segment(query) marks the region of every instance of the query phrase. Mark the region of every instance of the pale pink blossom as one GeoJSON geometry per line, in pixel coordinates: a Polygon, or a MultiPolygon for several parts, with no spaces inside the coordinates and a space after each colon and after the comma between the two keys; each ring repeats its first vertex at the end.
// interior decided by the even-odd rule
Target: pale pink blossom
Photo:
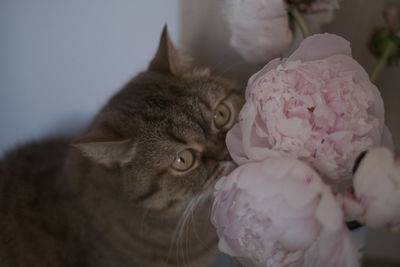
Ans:
{"type": "MultiPolygon", "coordinates": [[[[282,55],[290,46],[293,41],[293,29],[290,24],[288,13],[288,6],[286,2],[295,2],[297,1],[274,0],[225,0],[223,8],[230,31],[230,44],[247,62],[258,62],[265,63],[271,58],[282,55]]],[[[329,23],[333,18],[333,11],[339,9],[339,0],[316,0],[309,5],[305,5],[301,12],[305,13],[305,19],[308,23],[309,27],[314,31],[319,31],[321,24],[329,23]]]]}
{"type": "Polygon", "coordinates": [[[225,8],[226,18],[231,31],[230,44],[244,59],[250,62],[265,62],[270,58],[279,55],[288,48],[292,40],[292,33],[289,27],[289,21],[284,0],[225,0],[225,8]]]}
{"type": "Polygon", "coordinates": [[[272,156],[290,155],[309,163],[325,178],[350,180],[352,167],[357,156],[363,151],[380,144],[384,123],[384,111],[383,102],[378,90],[370,81],[367,73],[352,57],[349,43],[341,37],[330,34],[318,34],[305,39],[289,58],[272,60],[249,80],[246,91],[246,101],[239,115],[239,121],[227,134],[227,145],[233,159],[239,164],[251,161],[259,161],[272,156]]]}
{"type": "Polygon", "coordinates": [[[356,248],[343,221],[343,214],[340,206],[328,186],[323,183],[319,175],[311,168],[304,163],[293,158],[274,157],[261,162],[245,164],[239,167],[226,177],[222,178],[216,185],[215,201],[212,212],[212,221],[216,228],[220,239],[218,248],[223,252],[235,257],[246,266],[284,267],[353,267],[358,266],[356,248]]]}
{"type": "Polygon", "coordinates": [[[370,227],[377,228],[383,228],[394,229],[400,227],[400,158],[396,158],[390,150],[384,147],[378,147],[369,150],[361,161],[355,173],[354,178],[353,187],[354,192],[345,196],[344,201],[345,210],[350,218],[355,219],[365,224],[370,227]]]}

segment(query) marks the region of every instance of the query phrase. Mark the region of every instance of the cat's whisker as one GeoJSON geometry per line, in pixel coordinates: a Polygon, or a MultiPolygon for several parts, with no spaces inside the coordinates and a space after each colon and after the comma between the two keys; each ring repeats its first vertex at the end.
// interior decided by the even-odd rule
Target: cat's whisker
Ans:
{"type": "Polygon", "coordinates": [[[185,230],[189,232],[188,234],[187,232],[186,239],[187,240],[189,239],[190,229],[190,225],[194,236],[200,243],[205,249],[207,246],[204,242],[200,237],[196,229],[195,223],[196,221],[194,215],[196,210],[199,206],[203,205],[206,200],[211,196],[212,192],[212,190],[208,190],[208,191],[203,192],[198,195],[193,199],[192,206],[188,210],[190,213],[190,217],[188,220],[187,229],[185,230]]]}
{"type": "Polygon", "coordinates": [[[145,224],[145,219],[148,214],[150,210],[150,208],[147,208],[143,213],[142,219],[141,220],[140,225],[139,229],[140,227],[139,236],[141,240],[143,237],[143,226],[145,225],[144,222],[145,224]]]}
{"type": "MultiPolygon", "coordinates": [[[[185,242],[186,250],[184,250],[183,249],[183,253],[186,251],[186,255],[188,260],[189,258],[189,254],[188,256],[189,248],[189,244],[191,229],[194,224],[193,216],[192,215],[198,204],[200,199],[201,199],[202,194],[198,194],[200,195],[195,195],[197,196],[193,198],[190,204],[190,206],[187,210],[187,222],[185,226],[185,234],[184,239],[185,237],[185,242]]],[[[185,262],[185,258],[184,256],[184,260],[185,262]]]]}
{"type": "Polygon", "coordinates": [[[171,240],[171,243],[170,248],[168,254],[168,258],[169,258],[175,244],[176,250],[176,259],[179,261],[182,255],[183,264],[185,260],[184,253],[184,249],[182,245],[183,241],[183,237],[185,232],[185,229],[188,224],[189,212],[192,207],[194,198],[192,198],[188,203],[184,211],[180,217],[177,224],[175,231],[171,240]]]}
{"type": "Polygon", "coordinates": [[[182,257],[184,266],[186,265],[185,263],[186,259],[188,262],[189,258],[188,251],[189,246],[188,246],[190,234],[190,227],[192,222],[191,219],[190,215],[192,208],[193,210],[194,202],[196,201],[192,201],[190,206],[187,210],[186,219],[186,223],[183,225],[182,229],[183,229],[181,233],[182,233],[181,237],[182,251],[182,257]]]}
{"type": "Polygon", "coordinates": [[[184,266],[189,258],[188,252],[191,230],[192,229],[198,240],[205,246],[204,242],[200,238],[198,234],[194,228],[194,213],[197,207],[207,199],[211,195],[212,191],[211,190],[199,194],[192,198],[188,203],[178,222],[173,239],[172,238],[171,243],[170,250],[168,254],[170,255],[172,249],[175,242],[176,248],[176,255],[178,262],[181,258],[184,266]]]}
{"type": "Polygon", "coordinates": [[[209,198],[212,194],[212,189],[201,194],[201,196],[199,199],[199,201],[196,206],[192,211],[191,215],[193,224],[193,231],[196,237],[199,241],[203,247],[207,247],[207,246],[203,240],[200,237],[196,229],[196,227],[194,217],[194,212],[197,207],[209,198]]]}
{"type": "Polygon", "coordinates": [[[183,262],[184,266],[186,265],[185,262],[186,259],[187,261],[188,263],[189,261],[189,243],[190,233],[190,229],[192,222],[190,215],[190,210],[193,208],[189,209],[189,210],[186,227],[185,228],[185,237],[184,235],[185,241],[185,245],[182,250],[183,256],[183,262]],[[185,254],[186,256],[186,258],[185,259],[185,254]],[[186,254],[185,253],[186,251],[186,254]]]}

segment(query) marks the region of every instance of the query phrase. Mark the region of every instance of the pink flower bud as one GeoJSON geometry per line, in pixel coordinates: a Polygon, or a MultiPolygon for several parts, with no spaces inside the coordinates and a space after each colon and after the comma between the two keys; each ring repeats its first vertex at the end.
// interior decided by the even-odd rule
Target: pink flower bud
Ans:
{"type": "Polygon", "coordinates": [[[354,175],[354,193],[344,197],[344,206],[349,217],[364,223],[369,227],[378,228],[384,227],[389,229],[393,229],[400,226],[400,163],[399,158],[396,158],[390,150],[384,147],[379,147],[369,150],[365,156],[361,161],[354,175]]]}

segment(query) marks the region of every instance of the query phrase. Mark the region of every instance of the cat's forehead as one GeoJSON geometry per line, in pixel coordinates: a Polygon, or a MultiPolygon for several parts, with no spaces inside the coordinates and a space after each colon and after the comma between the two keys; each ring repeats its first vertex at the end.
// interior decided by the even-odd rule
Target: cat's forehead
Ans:
{"type": "Polygon", "coordinates": [[[145,72],[144,76],[139,76],[139,79],[135,79],[114,96],[105,110],[113,115],[107,116],[106,120],[117,129],[125,136],[136,135],[139,131],[144,139],[146,135],[151,135],[158,140],[169,138],[177,140],[193,138],[197,141],[202,138],[207,138],[211,127],[214,111],[217,105],[228,96],[234,86],[223,80],[212,77],[178,77],[180,78],[151,75],[145,72]]]}
{"type": "Polygon", "coordinates": [[[194,119],[197,121],[206,119],[205,113],[212,113],[215,108],[223,99],[227,97],[234,87],[230,84],[210,77],[211,78],[193,79],[183,78],[168,80],[155,80],[143,85],[138,85],[132,90],[131,101],[127,105],[137,110],[138,113],[143,115],[142,117],[150,119],[149,115],[157,117],[160,120],[171,120],[183,123],[194,119]]]}
{"type": "Polygon", "coordinates": [[[207,78],[194,80],[186,84],[189,87],[197,93],[195,96],[204,98],[208,98],[209,101],[217,101],[226,96],[228,92],[232,89],[233,86],[234,85],[224,80],[212,77],[207,78]]]}
{"type": "Polygon", "coordinates": [[[137,114],[142,122],[144,128],[143,135],[153,135],[152,139],[160,142],[169,141],[176,143],[186,144],[193,143],[204,143],[210,133],[213,119],[214,110],[217,104],[226,97],[229,90],[221,83],[212,80],[204,79],[198,79],[190,81],[184,81],[172,82],[163,85],[162,91],[152,91],[147,93],[146,96],[137,108],[137,114]]]}
{"type": "Polygon", "coordinates": [[[178,103],[167,108],[164,113],[160,113],[158,118],[152,121],[146,121],[146,118],[142,116],[143,124],[147,128],[144,134],[146,135],[150,132],[154,134],[154,139],[158,139],[160,142],[169,141],[186,145],[193,143],[203,143],[206,139],[210,132],[211,124],[211,120],[210,116],[207,116],[206,111],[202,109],[200,104],[194,100],[192,104],[186,103],[178,103]]]}

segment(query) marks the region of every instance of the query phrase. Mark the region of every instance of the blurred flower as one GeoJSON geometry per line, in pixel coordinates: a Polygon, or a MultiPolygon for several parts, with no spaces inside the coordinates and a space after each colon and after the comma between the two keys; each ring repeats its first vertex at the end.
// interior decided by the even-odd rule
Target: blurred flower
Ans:
{"type": "Polygon", "coordinates": [[[372,35],[369,46],[372,54],[381,59],[383,62],[382,64],[378,65],[380,69],[374,71],[372,75],[372,79],[373,81],[377,79],[374,75],[378,76],[382,68],[389,64],[397,63],[400,57],[400,9],[394,8],[388,8],[383,12],[383,16],[385,20],[386,25],[383,27],[379,27],[375,29],[372,35]],[[373,74],[377,71],[377,74],[373,74]]]}
{"type": "Polygon", "coordinates": [[[390,150],[384,147],[377,147],[368,151],[360,162],[354,176],[354,192],[345,196],[344,201],[345,210],[350,218],[355,219],[371,227],[377,228],[384,227],[391,229],[396,228],[400,226],[400,158],[396,158],[390,150]]]}
{"type": "Polygon", "coordinates": [[[226,16],[231,32],[230,45],[239,52],[244,59],[250,62],[265,62],[270,58],[278,55],[290,46],[292,39],[292,33],[289,27],[289,21],[284,1],[280,0],[225,0],[226,16]]]}
{"type": "Polygon", "coordinates": [[[220,238],[219,249],[223,252],[235,257],[246,266],[284,266],[309,267],[332,266],[352,267],[357,266],[357,251],[347,229],[344,225],[341,207],[336,201],[329,187],[323,183],[318,174],[311,168],[305,164],[293,158],[279,158],[275,157],[262,162],[250,163],[240,166],[228,176],[219,180],[216,186],[215,200],[212,213],[212,221],[220,238]]]}
{"type": "Polygon", "coordinates": [[[303,13],[314,14],[323,12],[323,17],[313,16],[312,21],[315,25],[311,25],[313,29],[319,24],[328,22],[333,18],[329,12],[339,8],[338,0],[293,0],[289,1],[281,0],[224,0],[225,17],[231,31],[230,44],[246,61],[253,62],[266,62],[270,59],[280,55],[290,47],[293,39],[293,34],[290,26],[288,12],[288,6],[292,5],[299,9],[303,13]]]}
{"type": "Polygon", "coordinates": [[[352,57],[349,43],[341,37],[330,34],[318,34],[305,39],[297,50],[287,59],[274,59],[250,78],[246,91],[246,102],[239,115],[239,122],[227,134],[227,145],[233,159],[239,164],[262,160],[270,156],[291,155],[311,164],[324,176],[334,179],[343,178],[351,178],[351,170],[356,157],[363,151],[380,144],[384,121],[384,111],[383,102],[378,90],[369,80],[368,74],[364,70],[352,57]]]}
{"type": "Polygon", "coordinates": [[[384,10],[383,15],[384,18],[387,26],[393,33],[398,33],[396,32],[400,31],[400,9],[396,8],[386,8],[388,9],[384,10]]]}

